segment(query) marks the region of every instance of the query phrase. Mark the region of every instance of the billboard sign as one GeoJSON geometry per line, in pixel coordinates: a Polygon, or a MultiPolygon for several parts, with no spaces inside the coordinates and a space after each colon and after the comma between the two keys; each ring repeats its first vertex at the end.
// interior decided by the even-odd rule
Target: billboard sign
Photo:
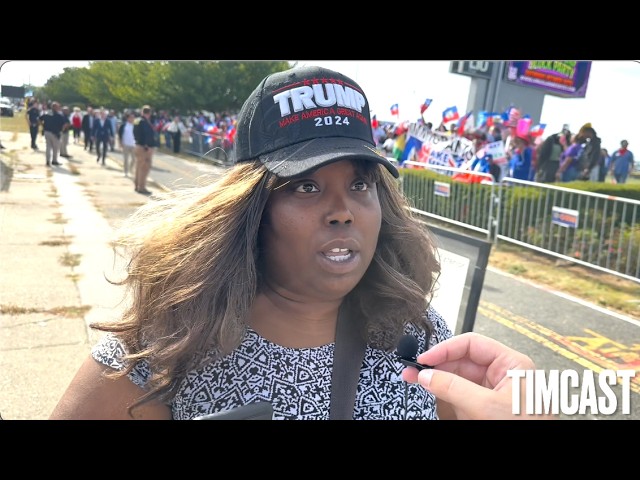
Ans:
{"type": "Polygon", "coordinates": [[[25,88],[16,86],[4,85],[0,85],[0,95],[4,97],[12,98],[13,99],[17,99],[24,98],[25,92],[25,88]]]}
{"type": "Polygon", "coordinates": [[[546,93],[561,97],[582,98],[586,96],[587,85],[592,61],[545,60],[533,60],[529,61],[508,61],[504,80],[522,86],[543,89],[546,93]]]}

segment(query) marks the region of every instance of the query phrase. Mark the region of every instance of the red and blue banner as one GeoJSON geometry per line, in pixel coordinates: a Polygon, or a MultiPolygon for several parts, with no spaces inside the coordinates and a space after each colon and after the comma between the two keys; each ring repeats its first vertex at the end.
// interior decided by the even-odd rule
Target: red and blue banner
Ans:
{"type": "Polygon", "coordinates": [[[396,102],[396,104],[393,104],[390,108],[391,115],[399,116],[399,106],[396,102]]]}

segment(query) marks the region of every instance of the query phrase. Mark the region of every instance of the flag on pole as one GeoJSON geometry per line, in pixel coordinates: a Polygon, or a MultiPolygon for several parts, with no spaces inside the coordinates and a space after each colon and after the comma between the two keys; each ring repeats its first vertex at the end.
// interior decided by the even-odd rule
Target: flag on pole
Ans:
{"type": "Polygon", "coordinates": [[[420,113],[423,114],[428,108],[432,102],[432,99],[427,98],[420,108],[420,113]]]}
{"type": "Polygon", "coordinates": [[[462,135],[464,133],[465,127],[467,121],[471,116],[473,112],[474,111],[470,111],[466,114],[458,121],[457,130],[458,135],[462,135]]]}
{"type": "Polygon", "coordinates": [[[444,123],[450,122],[451,121],[458,120],[460,117],[456,106],[452,106],[444,110],[442,114],[443,122],[444,123]]]}
{"type": "Polygon", "coordinates": [[[374,114],[371,120],[371,125],[373,129],[375,129],[377,128],[379,124],[377,119],[377,115],[374,114]]]}
{"type": "Polygon", "coordinates": [[[396,104],[394,104],[390,107],[391,115],[399,116],[399,106],[396,102],[396,104]]]}

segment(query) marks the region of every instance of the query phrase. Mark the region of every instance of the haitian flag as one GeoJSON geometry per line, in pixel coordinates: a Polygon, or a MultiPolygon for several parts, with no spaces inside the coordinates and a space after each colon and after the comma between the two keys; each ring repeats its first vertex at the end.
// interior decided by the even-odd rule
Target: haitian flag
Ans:
{"type": "Polygon", "coordinates": [[[399,114],[399,106],[396,102],[396,104],[393,104],[390,108],[391,115],[394,115],[398,116],[399,114]]]}
{"type": "Polygon", "coordinates": [[[529,132],[530,136],[536,138],[534,137],[539,137],[543,135],[546,125],[547,124],[539,124],[532,127],[531,128],[529,132]]]}
{"type": "Polygon", "coordinates": [[[443,119],[443,123],[445,123],[459,119],[459,114],[456,106],[452,106],[444,110],[442,114],[443,119]]]}
{"type": "Polygon", "coordinates": [[[423,114],[428,108],[432,102],[432,99],[427,98],[420,108],[420,113],[423,114]]]}
{"type": "Polygon", "coordinates": [[[465,127],[467,121],[471,116],[473,112],[474,111],[469,111],[466,115],[459,120],[457,127],[457,131],[460,136],[464,133],[465,127]]]}

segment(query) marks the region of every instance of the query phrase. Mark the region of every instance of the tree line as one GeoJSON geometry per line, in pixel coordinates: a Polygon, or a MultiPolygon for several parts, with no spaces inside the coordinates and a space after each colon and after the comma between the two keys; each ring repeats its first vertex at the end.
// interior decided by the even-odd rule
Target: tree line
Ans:
{"type": "Polygon", "coordinates": [[[270,74],[291,68],[295,65],[284,61],[94,61],[87,67],[66,67],[61,74],[51,77],[43,87],[34,90],[34,95],[41,101],[54,100],[70,107],[79,106],[82,110],[89,106],[110,108],[120,111],[127,109],[137,109],[146,103],[156,110],[176,110],[182,113],[198,111],[223,112],[239,111],[244,101],[263,78],[270,74]]]}

